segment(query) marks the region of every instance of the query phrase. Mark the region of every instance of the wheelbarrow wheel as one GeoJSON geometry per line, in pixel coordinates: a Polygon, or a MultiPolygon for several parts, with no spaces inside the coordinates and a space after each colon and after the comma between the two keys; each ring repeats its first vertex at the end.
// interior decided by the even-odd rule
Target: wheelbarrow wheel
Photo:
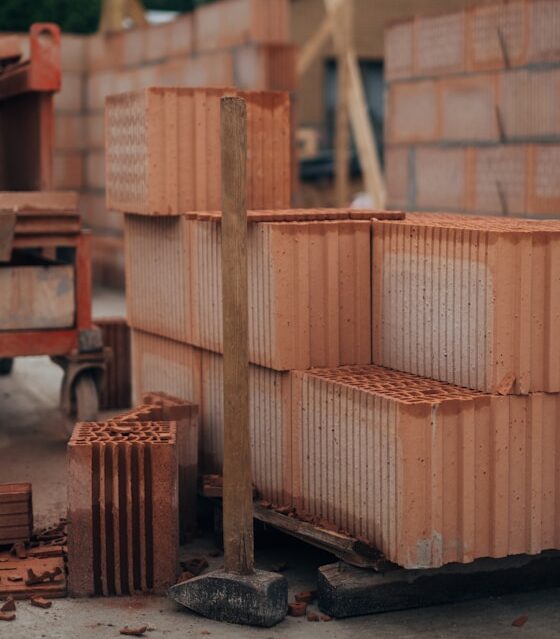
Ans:
{"type": "Polygon", "coordinates": [[[8,375],[11,373],[13,366],[13,358],[0,358],[0,375],[8,375]]]}
{"type": "Polygon", "coordinates": [[[81,374],[75,382],[75,395],[76,417],[76,421],[96,421],[99,409],[99,400],[97,387],[93,376],[86,374],[81,374]]]}

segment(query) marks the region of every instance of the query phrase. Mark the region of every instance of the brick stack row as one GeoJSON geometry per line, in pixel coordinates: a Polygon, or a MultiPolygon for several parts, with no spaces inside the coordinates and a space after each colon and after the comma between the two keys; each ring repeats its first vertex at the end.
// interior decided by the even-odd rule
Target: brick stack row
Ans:
{"type": "Polygon", "coordinates": [[[390,205],[411,210],[440,210],[514,216],[553,217],[560,215],[560,123],[557,106],[560,93],[560,0],[517,0],[471,7],[464,10],[432,17],[416,18],[393,24],[387,29],[385,55],[387,90],[385,135],[387,184],[390,205]]]}
{"type": "Polygon", "coordinates": [[[104,106],[106,96],[151,86],[176,86],[235,87],[254,90],[295,90],[295,48],[289,41],[289,1],[284,0],[220,0],[181,16],[170,23],[133,29],[122,32],[87,36],[63,35],[61,47],[62,89],[55,99],[56,120],[55,167],[55,183],[57,188],[81,191],[81,211],[87,225],[93,229],[93,258],[95,279],[106,284],[121,286],[124,281],[123,226],[122,216],[105,205],[104,106]]]}
{"type": "MultiPolygon", "coordinates": [[[[413,214],[406,218],[368,211],[277,210],[248,212],[250,409],[253,481],[260,496],[274,504],[292,506],[297,517],[358,538],[378,548],[391,561],[411,569],[560,548],[558,484],[560,468],[558,344],[555,336],[560,305],[558,223],[518,221],[508,227],[502,219],[413,214]]],[[[125,212],[128,318],[132,328],[133,384],[136,394],[155,388],[200,405],[200,465],[204,472],[220,473],[223,456],[223,371],[221,321],[221,213],[214,211],[175,212],[172,163],[157,152],[158,137],[147,148],[130,134],[129,160],[120,159],[109,172],[118,194],[124,183],[142,193],[125,212]],[[168,169],[170,190],[155,181],[162,161],[168,169]]],[[[260,172],[249,166],[248,200],[254,202],[263,182],[276,186],[261,192],[270,199],[279,189],[276,163],[260,163],[260,172]]],[[[185,135],[175,157],[219,158],[219,148],[210,153],[185,135]]],[[[124,97],[109,100],[110,120],[126,107],[124,97]]],[[[108,158],[119,157],[120,136],[109,137],[108,158]]],[[[144,140],[152,128],[142,119],[148,111],[134,121],[144,140]]],[[[253,126],[254,103],[248,99],[249,132],[253,126]]],[[[274,144],[275,134],[264,131],[264,138],[274,144]]],[[[249,144],[249,165],[256,155],[249,144]]],[[[259,120],[278,126],[273,117],[259,120]]]]}

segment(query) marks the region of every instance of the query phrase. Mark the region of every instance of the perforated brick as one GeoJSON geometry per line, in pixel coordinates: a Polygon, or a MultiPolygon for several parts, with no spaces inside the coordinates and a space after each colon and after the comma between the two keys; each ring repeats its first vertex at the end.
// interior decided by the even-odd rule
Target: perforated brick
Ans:
{"type": "Polygon", "coordinates": [[[414,64],[415,74],[421,76],[429,76],[462,72],[465,68],[465,40],[466,16],[464,10],[440,15],[417,18],[415,22],[415,35],[414,64]]]}
{"type": "Polygon", "coordinates": [[[267,92],[241,92],[231,89],[152,88],[134,93],[108,97],[106,111],[107,203],[109,207],[128,213],[169,215],[199,210],[217,210],[221,209],[220,98],[224,95],[238,95],[247,101],[248,126],[247,204],[249,208],[286,208],[289,204],[291,183],[290,162],[290,108],[288,94],[267,92]]]}
{"type": "Polygon", "coordinates": [[[292,477],[294,501],[299,515],[308,515],[376,546],[387,559],[407,568],[434,568],[450,562],[468,563],[480,557],[502,557],[519,553],[536,554],[547,548],[557,548],[560,542],[557,525],[558,505],[554,501],[554,484],[558,475],[558,442],[555,425],[560,414],[559,394],[539,394],[503,397],[487,395],[373,366],[293,373],[292,477]]]}
{"type": "Polygon", "coordinates": [[[133,594],[140,592],[164,593],[169,586],[175,583],[178,557],[177,472],[176,428],[175,422],[110,422],[78,423],[68,444],[68,518],[68,566],[70,595],[77,596],[133,594]]]}
{"type": "Polygon", "coordinates": [[[386,138],[389,143],[404,143],[430,141],[438,139],[440,132],[437,85],[435,81],[417,81],[406,83],[399,83],[390,85],[387,100],[386,138]]]}
{"type": "Polygon", "coordinates": [[[415,151],[415,205],[420,208],[434,210],[462,210],[466,208],[468,192],[467,173],[468,168],[467,159],[467,151],[463,148],[427,148],[418,147],[415,151]]]}
{"type": "Polygon", "coordinates": [[[501,393],[558,392],[560,388],[560,368],[556,354],[560,345],[556,336],[559,332],[557,308],[560,303],[560,288],[554,274],[560,253],[560,223],[476,217],[426,215],[419,214],[404,222],[374,222],[373,273],[373,360],[376,364],[484,391],[501,393]]]}
{"type": "Polygon", "coordinates": [[[487,5],[472,6],[467,13],[467,32],[468,68],[473,70],[492,69],[501,69],[521,65],[526,61],[527,55],[528,23],[528,2],[523,1],[503,2],[487,5]]]}

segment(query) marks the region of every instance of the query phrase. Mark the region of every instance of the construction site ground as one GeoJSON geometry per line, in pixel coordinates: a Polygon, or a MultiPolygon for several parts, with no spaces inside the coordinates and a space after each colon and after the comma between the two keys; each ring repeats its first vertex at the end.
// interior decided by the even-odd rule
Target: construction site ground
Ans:
{"type": "MultiPolygon", "coordinates": [[[[316,637],[398,639],[416,638],[500,638],[521,636],[534,639],[560,638],[560,590],[544,590],[531,593],[415,610],[387,613],[380,615],[318,623],[308,622],[306,618],[289,618],[273,629],[256,629],[213,622],[190,613],[163,597],[135,597],[56,600],[50,610],[42,610],[23,602],[18,605],[16,621],[0,622],[0,635],[16,639],[69,639],[80,638],[106,639],[119,636],[120,628],[146,626],[149,639],[196,637],[261,638],[316,637]],[[521,627],[512,627],[512,621],[526,615],[528,621],[521,627]]],[[[32,481],[36,526],[45,526],[57,521],[66,512],[66,434],[57,402],[62,372],[47,358],[17,359],[12,376],[0,379],[0,411],[2,418],[0,432],[0,482],[32,481]]],[[[285,565],[291,593],[314,588],[316,568],[334,558],[287,537],[275,535],[272,542],[257,550],[258,566],[269,570],[285,565]]],[[[94,315],[98,317],[124,315],[124,296],[107,290],[97,291],[94,301],[94,315]]],[[[202,538],[182,549],[186,555],[207,556],[215,547],[211,538],[202,538]]],[[[211,567],[220,567],[222,558],[209,558],[211,567]]]]}

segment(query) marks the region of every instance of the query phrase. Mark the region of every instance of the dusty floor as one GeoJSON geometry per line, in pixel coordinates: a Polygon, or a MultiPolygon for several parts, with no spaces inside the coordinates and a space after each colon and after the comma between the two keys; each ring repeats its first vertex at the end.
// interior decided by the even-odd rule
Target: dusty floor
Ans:
{"type": "MultiPolygon", "coordinates": [[[[522,637],[536,639],[560,638],[560,590],[547,591],[473,602],[324,623],[315,623],[289,618],[274,629],[260,630],[215,623],[189,613],[163,598],[150,597],[85,600],[58,600],[48,612],[19,603],[16,621],[0,625],[0,636],[12,639],[31,639],[116,638],[122,626],[148,625],[152,630],[146,634],[149,638],[224,637],[301,638],[305,637],[370,638],[489,638],[522,637]],[[529,618],[523,629],[511,627],[512,620],[523,614],[529,618]]],[[[65,512],[65,427],[57,408],[60,371],[46,358],[17,359],[12,377],[0,379],[0,482],[33,481],[36,522],[40,526],[55,520],[65,512]]],[[[281,536],[274,547],[258,551],[257,558],[260,567],[271,568],[285,561],[288,565],[286,573],[292,592],[313,587],[316,567],[330,559],[326,556],[281,536]]],[[[124,305],[121,296],[102,291],[96,298],[95,311],[98,316],[123,314],[124,305]]],[[[185,549],[186,554],[200,554],[213,547],[211,540],[201,540],[185,549]]]]}

